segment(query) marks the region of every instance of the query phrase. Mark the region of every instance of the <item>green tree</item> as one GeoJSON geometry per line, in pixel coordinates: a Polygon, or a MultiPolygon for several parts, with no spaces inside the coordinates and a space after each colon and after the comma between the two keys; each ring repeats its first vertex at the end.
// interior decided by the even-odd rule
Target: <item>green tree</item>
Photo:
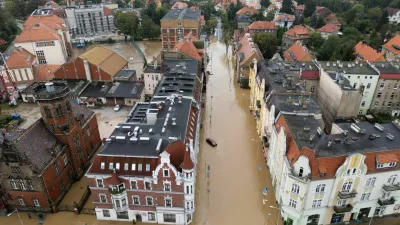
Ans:
{"type": "Polygon", "coordinates": [[[6,1],[4,5],[4,9],[3,13],[8,13],[9,16],[14,16],[14,12],[15,4],[13,1],[6,1]]]}
{"type": "Polygon", "coordinates": [[[315,13],[313,14],[312,15],[310,19],[310,26],[315,27],[316,27],[317,22],[318,18],[318,17],[315,13]]]}
{"type": "Polygon", "coordinates": [[[282,27],[278,26],[277,37],[278,42],[278,46],[281,46],[282,44],[282,39],[284,34],[288,29],[286,27],[282,27]]]}
{"type": "Polygon", "coordinates": [[[327,40],[326,40],[322,46],[318,51],[317,56],[318,60],[326,61],[331,59],[331,58],[334,54],[335,51],[337,47],[340,43],[339,37],[335,35],[330,35],[327,40]]]}
{"type": "Polygon", "coordinates": [[[215,19],[211,19],[207,21],[207,25],[212,33],[213,31],[214,33],[214,30],[216,27],[218,23],[219,22],[215,19]]]}
{"type": "Polygon", "coordinates": [[[280,11],[282,13],[294,14],[293,13],[294,6],[292,0],[283,0],[282,5],[282,7],[280,11]]]}
{"type": "Polygon", "coordinates": [[[6,40],[7,44],[0,45],[0,52],[2,52],[6,50],[9,44],[11,44],[17,33],[18,33],[19,29],[15,21],[16,20],[12,18],[7,15],[8,14],[5,10],[0,8],[0,39],[6,40]]]}
{"type": "Polygon", "coordinates": [[[270,21],[274,20],[275,16],[275,12],[276,11],[272,10],[268,12],[265,19],[267,20],[265,21],[270,21]]]}
{"type": "Polygon", "coordinates": [[[14,17],[14,18],[23,19],[25,17],[26,7],[26,2],[23,0],[13,0],[12,2],[14,3],[13,10],[12,12],[11,12],[14,17]]]}
{"type": "Polygon", "coordinates": [[[267,8],[270,4],[270,0],[261,0],[260,3],[260,4],[262,7],[267,8]]]}
{"type": "Polygon", "coordinates": [[[324,26],[325,24],[325,23],[322,17],[319,17],[317,20],[317,21],[314,28],[320,28],[324,26]]]}
{"type": "Polygon", "coordinates": [[[314,13],[316,9],[316,5],[315,1],[308,1],[305,3],[304,16],[305,17],[311,17],[313,13],[314,13]]]}
{"type": "Polygon", "coordinates": [[[133,13],[118,13],[116,17],[116,21],[115,23],[120,33],[134,37],[136,37],[137,32],[139,25],[139,20],[137,16],[133,13]]]}
{"type": "Polygon", "coordinates": [[[133,7],[136,8],[142,8],[146,5],[145,4],[144,0],[135,0],[133,4],[133,7]]]}
{"type": "Polygon", "coordinates": [[[377,7],[373,7],[375,8],[370,8],[368,11],[368,18],[371,20],[375,21],[377,23],[379,22],[382,16],[382,12],[381,8],[377,7]]]}
{"type": "Polygon", "coordinates": [[[117,0],[116,3],[117,4],[119,8],[124,8],[125,6],[125,5],[124,1],[120,0],[117,0]]]}
{"type": "Polygon", "coordinates": [[[26,6],[26,10],[25,15],[27,16],[31,14],[34,10],[38,9],[39,6],[43,6],[46,2],[46,0],[29,0],[26,6]]]}
{"type": "Polygon", "coordinates": [[[254,37],[254,41],[258,46],[262,54],[265,59],[270,59],[277,51],[278,42],[276,37],[274,35],[267,33],[256,33],[256,35],[254,37]]]}
{"type": "Polygon", "coordinates": [[[379,49],[383,43],[382,40],[382,39],[379,33],[375,30],[373,30],[369,37],[369,42],[368,44],[372,47],[376,49],[379,49]]]}
{"type": "Polygon", "coordinates": [[[318,49],[322,46],[323,46],[325,40],[324,39],[319,32],[315,32],[311,34],[308,42],[307,45],[308,48],[314,50],[318,49]]]}
{"type": "Polygon", "coordinates": [[[143,17],[141,26],[143,34],[143,38],[151,38],[149,39],[159,38],[161,34],[160,27],[160,26],[154,23],[151,19],[147,17],[143,17]]]}

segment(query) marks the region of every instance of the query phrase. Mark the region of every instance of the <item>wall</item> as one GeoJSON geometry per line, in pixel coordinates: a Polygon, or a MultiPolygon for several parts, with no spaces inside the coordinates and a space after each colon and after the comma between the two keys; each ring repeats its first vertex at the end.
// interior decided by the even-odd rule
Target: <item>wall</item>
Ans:
{"type": "Polygon", "coordinates": [[[162,78],[163,75],[160,73],[144,73],[144,81],[145,85],[144,90],[145,91],[144,93],[148,95],[153,95],[156,87],[157,87],[158,83],[162,78]]]}
{"type": "MultiPolygon", "coordinates": [[[[30,83],[34,81],[34,79],[32,71],[32,67],[28,67],[24,68],[12,69],[8,70],[9,75],[14,83],[15,82],[16,84],[29,83],[30,83]]],[[[6,83],[8,83],[7,81],[6,83]]]]}
{"type": "Polygon", "coordinates": [[[47,62],[47,64],[55,64],[57,65],[65,63],[67,59],[65,57],[63,49],[59,40],[57,39],[58,40],[54,40],[55,44],[54,46],[38,47],[36,47],[35,42],[17,43],[15,43],[15,47],[20,47],[24,48],[31,53],[35,55],[36,55],[36,51],[43,50],[45,58],[47,62]]]}
{"type": "MultiPolygon", "coordinates": [[[[376,86],[375,92],[371,101],[370,109],[375,111],[386,112],[392,113],[392,110],[400,108],[399,107],[398,103],[400,102],[400,88],[399,86],[400,82],[399,80],[389,79],[379,79],[376,86]],[[381,86],[383,83],[384,87],[382,88],[381,86]],[[390,102],[391,106],[388,106],[390,102]],[[377,96],[380,95],[380,97],[377,96]]],[[[398,112],[395,116],[399,115],[398,112]]]]}

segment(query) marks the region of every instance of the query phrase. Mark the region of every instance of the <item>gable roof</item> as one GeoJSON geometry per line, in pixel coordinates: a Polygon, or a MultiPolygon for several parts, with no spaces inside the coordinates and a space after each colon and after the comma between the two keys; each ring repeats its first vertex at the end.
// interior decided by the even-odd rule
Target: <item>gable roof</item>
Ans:
{"type": "Polygon", "coordinates": [[[254,29],[271,30],[277,30],[277,28],[274,22],[268,21],[255,21],[251,24],[250,24],[248,28],[250,29],[254,29]]]}
{"type": "Polygon", "coordinates": [[[244,35],[239,42],[240,46],[240,47],[237,52],[240,58],[239,61],[241,66],[248,62],[250,58],[254,56],[255,57],[258,59],[260,59],[261,58],[258,49],[257,45],[252,41],[248,33],[244,35]]]}
{"type": "Polygon", "coordinates": [[[339,31],[340,29],[341,28],[333,24],[327,24],[322,27],[317,29],[317,31],[321,32],[330,33],[334,33],[339,31]]]}
{"type": "Polygon", "coordinates": [[[175,2],[173,6],[172,5],[171,9],[181,9],[186,8],[188,7],[187,3],[181,2],[175,2]]]}
{"type": "Polygon", "coordinates": [[[112,76],[114,76],[122,69],[128,64],[128,61],[126,60],[121,56],[115,52],[105,47],[101,46],[96,46],[96,47],[78,56],[79,58],[87,60],[91,63],[98,66],[112,76]]]}
{"type": "Polygon", "coordinates": [[[238,15],[245,15],[249,14],[252,15],[258,13],[257,9],[249,7],[245,6],[247,7],[244,7],[235,13],[238,15]]]}
{"type": "Polygon", "coordinates": [[[395,36],[391,39],[385,44],[384,43],[384,48],[387,49],[387,50],[392,52],[397,55],[400,55],[400,34],[396,34],[396,36],[395,36]]]}
{"type": "Polygon", "coordinates": [[[51,8],[59,8],[60,6],[55,2],[51,0],[51,1],[46,2],[45,5],[41,6],[38,7],[40,8],[46,8],[44,9],[51,8]]]}
{"type": "Polygon", "coordinates": [[[305,46],[303,46],[301,42],[297,41],[285,51],[283,52],[285,60],[292,61],[307,61],[311,62],[312,60],[312,58],[308,50],[305,46]]]}
{"type": "Polygon", "coordinates": [[[246,4],[248,7],[255,8],[261,7],[260,3],[256,2],[251,2],[246,4]]]}
{"type": "Polygon", "coordinates": [[[203,58],[199,55],[198,50],[194,45],[193,42],[192,42],[185,40],[180,42],[179,42],[175,45],[174,50],[178,52],[181,52],[199,61],[203,58]]]}
{"type": "Polygon", "coordinates": [[[357,56],[357,61],[368,61],[372,62],[379,61],[386,61],[381,52],[378,52],[374,49],[361,41],[360,42],[356,44],[354,48],[355,52],[354,54],[357,56]]]}
{"type": "Polygon", "coordinates": [[[45,41],[58,40],[59,38],[57,32],[59,30],[65,31],[66,27],[64,21],[56,15],[43,15],[39,16],[30,16],[24,23],[24,28],[20,34],[15,40],[16,43],[32,42],[39,41],[45,41]]]}
{"type": "Polygon", "coordinates": [[[393,16],[394,15],[398,12],[400,11],[400,9],[397,8],[387,7],[386,10],[387,11],[389,16],[393,16]]]}
{"type": "Polygon", "coordinates": [[[273,21],[278,22],[284,22],[288,21],[289,22],[293,22],[295,20],[295,16],[290,14],[286,14],[285,13],[281,14],[273,21]]]}
{"type": "Polygon", "coordinates": [[[17,47],[12,53],[8,59],[7,62],[7,66],[9,69],[24,68],[31,67],[35,59],[35,55],[32,54],[23,48],[19,47],[17,47]]]}
{"type": "Polygon", "coordinates": [[[286,34],[284,35],[290,36],[296,38],[298,34],[299,35],[310,35],[311,33],[309,29],[302,25],[297,25],[293,27],[284,33],[286,34]]]}
{"type": "Polygon", "coordinates": [[[53,79],[53,75],[56,70],[62,66],[60,65],[41,64],[35,66],[34,71],[35,77],[35,81],[50,81],[53,79]]]}

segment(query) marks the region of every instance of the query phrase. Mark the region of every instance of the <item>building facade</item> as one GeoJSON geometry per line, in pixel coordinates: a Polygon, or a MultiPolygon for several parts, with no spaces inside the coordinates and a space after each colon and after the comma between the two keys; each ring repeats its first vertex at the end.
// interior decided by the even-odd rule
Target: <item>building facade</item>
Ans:
{"type": "Polygon", "coordinates": [[[278,29],[275,24],[274,22],[268,21],[254,21],[253,23],[249,25],[248,30],[249,33],[253,35],[257,33],[269,33],[275,36],[276,36],[277,31],[278,29]]]}
{"type": "Polygon", "coordinates": [[[388,7],[389,8],[386,8],[387,13],[388,11],[388,20],[390,24],[398,24],[400,21],[400,9],[396,8],[394,8],[388,7]]]}
{"type": "Polygon", "coordinates": [[[306,27],[302,25],[296,25],[284,33],[282,41],[285,46],[285,47],[289,47],[295,43],[297,41],[299,41],[305,44],[310,36],[311,35],[311,31],[306,27]]]}

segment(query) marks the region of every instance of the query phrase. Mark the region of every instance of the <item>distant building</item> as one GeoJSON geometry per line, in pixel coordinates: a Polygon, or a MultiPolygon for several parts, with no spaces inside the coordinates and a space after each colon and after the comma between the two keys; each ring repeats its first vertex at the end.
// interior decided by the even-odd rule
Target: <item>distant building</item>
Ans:
{"type": "Polygon", "coordinates": [[[252,8],[259,10],[261,9],[261,6],[259,2],[255,1],[251,2],[246,3],[246,6],[252,8]]]}
{"type": "Polygon", "coordinates": [[[382,62],[386,61],[385,58],[382,53],[377,51],[365,43],[361,41],[354,47],[356,57],[356,61],[363,62],[367,61],[372,62],[382,62]]]}
{"type": "Polygon", "coordinates": [[[175,9],[183,9],[188,7],[187,3],[176,1],[178,2],[175,2],[171,8],[172,10],[175,9]]]}
{"type": "Polygon", "coordinates": [[[279,14],[274,20],[274,21],[276,25],[277,26],[289,28],[292,27],[293,24],[295,20],[295,16],[294,15],[286,14],[279,14]]]}
{"type": "Polygon", "coordinates": [[[302,16],[304,13],[305,5],[297,5],[295,8],[295,15],[298,16],[302,16]]]}
{"type": "Polygon", "coordinates": [[[269,33],[275,36],[276,36],[276,34],[278,29],[273,21],[255,21],[247,27],[250,34],[261,33],[269,33]]]}
{"type": "Polygon", "coordinates": [[[382,53],[384,54],[387,61],[399,61],[400,59],[400,34],[396,34],[395,36],[382,46],[382,53]]]}
{"type": "Polygon", "coordinates": [[[311,31],[306,27],[302,25],[296,25],[284,33],[283,38],[283,44],[284,46],[289,47],[295,43],[297,41],[301,41],[299,42],[305,43],[307,42],[311,34],[311,31]]]}
{"type": "Polygon", "coordinates": [[[318,32],[319,32],[324,39],[329,39],[327,38],[331,35],[338,35],[339,33],[340,27],[336,26],[338,25],[331,24],[327,24],[322,27],[315,30],[318,32]]]}
{"type": "Polygon", "coordinates": [[[300,42],[297,41],[286,50],[283,53],[285,60],[290,61],[306,62],[310,62],[313,60],[311,55],[309,54],[309,50],[300,42]]]}
{"type": "Polygon", "coordinates": [[[400,9],[396,8],[391,8],[390,7],[386,8],[386,9],[388,13],[388,19],[390,24],[396,24],[400,23],[400,9]]]}
{"type": "Polygon", "coordinates": [[[181,40],[190,33],[194,36],[198,38],[201,30],[200,11],[196,10],[185,8],[183,9],[178,9],[170,10],[161,20],[161,28],[162,44],[162,48],[170,50],[181,40]]]}
{"type": "Polygon", "coordinates": [[[61,7],[54,1],[51,0],[47,2],[46,1],[45,5],[37,7],[40,9],[56,9],[61,7]]]}
{"type": "Polygon", "coordinates": [[[317,18],[322,18],[325,24],[332,24],[338,26],[339,28],[341,27],[341,23],[340,22],[332,11],[325,7],[317,6],[316,9],[317,10],[313,13],[315,14],[317,18]]]}
{"type": "Polygon", "coordinates": [[[237,11],[236,14],[237,15],[243,15],[250,16],[258,13],[258,10],[254,8],[250,7],[243,7],[243,8],[237,11]]]}
{"type": "Polygon", "coordinates": [[[250,16],[246,15],[238,14],[240,15],[236,15],[236,18],[235,18],[238,25],[239,30],[240,29],[242,28],[246,28],[252,23],[252,19],[251,21],[250,16]]]}
{"type": "Polygon", "coordinates": [[[248,88],[249,86],[249,73],[251,65],[252,64],[254,59],[259,61],[262,57],[261,53],[258,48],[258,47],[253,41],[250,34],[246,33],[237,44],[236,51],[236,76],[239,83],[240,87],[244,88],[248,88]]]}

